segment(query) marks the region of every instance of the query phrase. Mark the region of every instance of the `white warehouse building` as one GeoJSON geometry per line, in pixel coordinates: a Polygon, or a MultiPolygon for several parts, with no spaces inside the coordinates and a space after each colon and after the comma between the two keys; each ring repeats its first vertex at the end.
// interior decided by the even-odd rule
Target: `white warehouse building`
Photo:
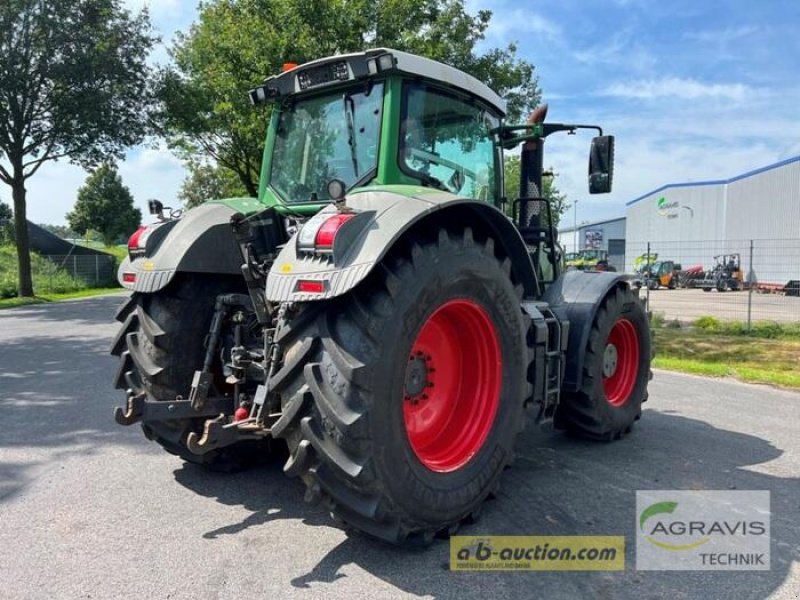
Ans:
{"type": "Polygon", "coordinates": [[[632,271],[635,258],[645,253],[649,244],[651,254],[657,253],[660,260],[673,260],[685,267],[699,263],[709,269],[718,255],[740,254],[742,268],[749,278],[760,283],[785,284],[788,280],[800,280],[800,155],[724,180],[668,184],[627,203],[625,267],[632,271]],[[750,264],[751,244],[753,258],[750,264]]]}

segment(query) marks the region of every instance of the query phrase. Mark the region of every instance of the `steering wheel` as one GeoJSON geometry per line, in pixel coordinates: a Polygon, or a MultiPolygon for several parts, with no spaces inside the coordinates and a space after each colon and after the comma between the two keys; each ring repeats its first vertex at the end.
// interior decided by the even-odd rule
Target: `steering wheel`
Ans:
{"type": "Polygon", "coordinates": [[[465,176],[468,176],[477,181],[477,173],[455,162],[441,156],[419,148],[408,148],[409,154],[412,158],[416,158],[438,166],[442,166],[454,170],[454,175],[447,181],[454,181],[454,187],[456,181],[461,183],[454,189],[449,190],[455,193],[463,186],[465,176]]]}

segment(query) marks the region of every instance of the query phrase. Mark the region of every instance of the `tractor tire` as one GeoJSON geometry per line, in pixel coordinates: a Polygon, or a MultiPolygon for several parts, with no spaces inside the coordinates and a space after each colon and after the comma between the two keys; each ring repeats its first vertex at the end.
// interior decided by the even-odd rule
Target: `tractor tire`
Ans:
{"type": "Polygon", "coordinates": [[[523,426],[523,406],[531,391],[526,375],[532,354],[526,342],[530,320],[519,310],[523,287],[512,284],[509,260],[495,257],[494,240],[474,241],[470,229],[450,234],[443,229],[428,241],[391,254],[377,266],[367,281],[346,296],[321,304],[306,304],[275,336],[283,349],[284,364],[272,379],[270,388],[281,395],[282,415],[272,428],[273,436],[287,440],[290,456],[284,468],[286,474],[301,476],[307,487],[306,500],[323,503],[341,524],[397,545],[426,545],[438,534],[453,534],[463,520],[476,517],[484,500],[497,489],[503,471],[512,461],[514,439],[523,426]]]}
{"type": "MultiPolygon", "coordinates": [[[[145,392],[150,400],[169,401],[179,396],[188,397],[194,372],[202,367],[205,354],[205,340],[214,311],[215,298],[219,294],[239,290],[241,284],[231,278],[191,277],[178,277],[163,290],[151,294],[133,293],[118,310],[116,318],[123,323],[111,347],[111,353],[120,357],[120,364],[115,379],[115,387],[137,393],[145,392]]],[[[217,471],[231,472],[257,462],[268,449],[263,442],[247,442],[211,451],[203,455],[194,454],[186,446],[186,437],[192,431],[201,432],[204,418],[190,420],[170,421],[141,424],[145,436],[186,461],[217,471]]]]}
{"type": "Polygon", "coordinates": [[[564,393],[557,409],[554,422],[556,427],[581,437],[605,441],[615,440],[630,432],[634,422],[640,418],[642,403],[647,399],[647,386],[650,378],[651,346],[648,318],[645,309],[632,290],[618,287],[610,292],[599,307],[590,332],[584,361],[582,385],[578,392],[564,393]]]}

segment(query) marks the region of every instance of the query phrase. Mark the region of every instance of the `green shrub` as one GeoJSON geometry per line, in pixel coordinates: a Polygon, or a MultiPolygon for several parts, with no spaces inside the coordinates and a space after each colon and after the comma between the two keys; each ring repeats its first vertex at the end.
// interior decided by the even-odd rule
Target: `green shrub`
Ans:
{"type": "Polygon", "coordinates": [[[750,334],[756,337],[771,339],[779,339],[784,333],[784,326],[779,323],[771,321],[759,321],[752,323],[750,334]]]}
{"type": "MultiPolygon", "coordinates": [[[[64,293],[82,290],[88,287],[85,282],[72,276],[62,268],[32,251],[31,256],[31,265],[34,289],[34,293],[64,293]]],[[[18,269],[16,248],[10,245],[0,246],[0,298],[9,298],[17,296],[18,290],[18,279],[17,275],[18,269]]]]}
{"type": "Polygon", "coordinates": [[[719,320],[714,317],[710,316],[701,316],[692,323],[695,328],[714,331],[717,331],[721,329],[722,324],[719,320]]]}

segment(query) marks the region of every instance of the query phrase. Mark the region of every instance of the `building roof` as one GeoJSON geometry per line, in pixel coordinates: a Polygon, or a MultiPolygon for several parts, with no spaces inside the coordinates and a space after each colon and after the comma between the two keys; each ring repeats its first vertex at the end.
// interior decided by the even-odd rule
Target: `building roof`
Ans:
{"type": "Polygon", "coordinates": [[[563,228],[559,228],[558,231],[559,233],[570,232],[582,229],[589,227],[607,224],[619,221],[626,221],[626,216],[620,216],[620,217],[587,223],[579,223],[577,227],[573,226],[568,226],[563,228]]]}
{"type": "Polygon", "coordinates": [[[685,187],[693,187],[729,184],[739,180],[743,179],[796,162],[800,162],[800,156],[796,156],[766,166],[755,169],[727,179],[699,181],[695,182],[671,183],[660,187],[634,199],[626,203],[626,206],[630,206],[642,200],[667,189],[685,187]]]}

